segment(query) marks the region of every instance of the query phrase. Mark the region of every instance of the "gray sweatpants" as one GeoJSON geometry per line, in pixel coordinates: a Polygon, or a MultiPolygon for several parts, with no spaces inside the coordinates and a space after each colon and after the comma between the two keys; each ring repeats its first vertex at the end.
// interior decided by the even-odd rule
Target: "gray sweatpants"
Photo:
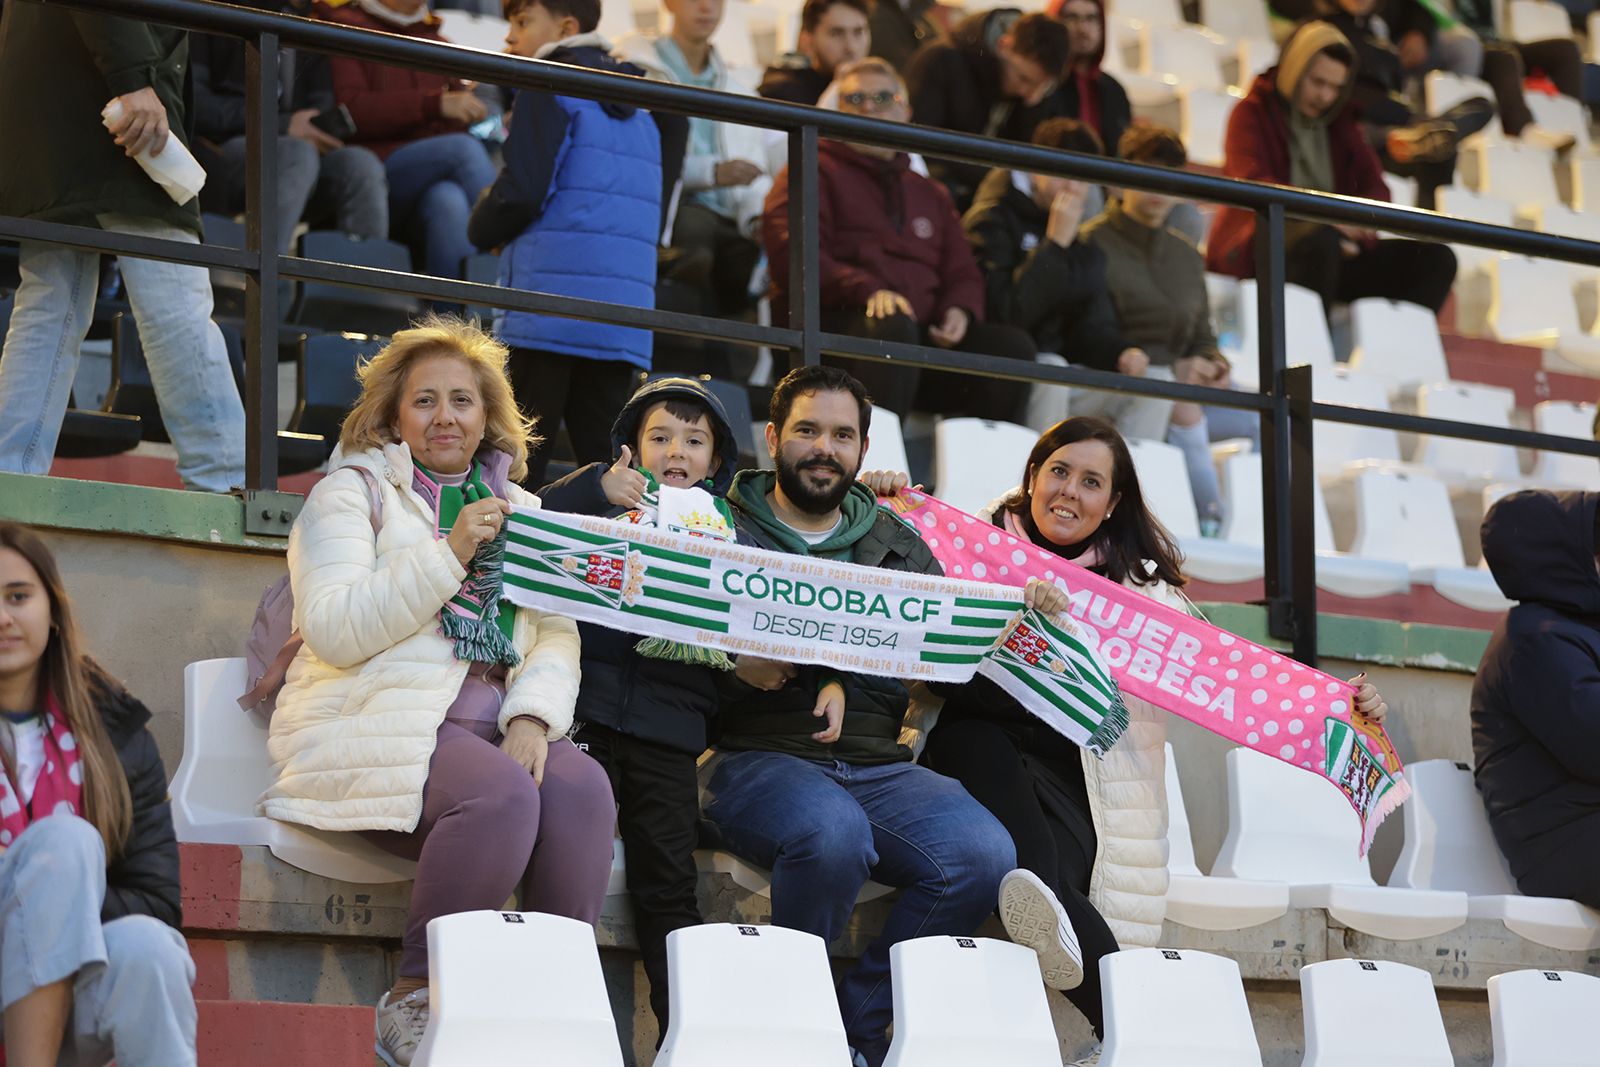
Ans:
{"type": "Polygon", "coordinates": [[[91,824],[78,816],[61,814],[34,821],[0,856],[0,1010],[48,984],[68,979],[73,983],[73,1007],[58,1062],[59,1067],[102,1067],[114,1057],[120,1067],[194,1067],[197,1063],[196,1042],[197,1011],[190,988],[196,972],[181,933],[149,916],[127,916],[102,924],[100,916],[105,894],[106,860],[102,840],[91,824]]]}

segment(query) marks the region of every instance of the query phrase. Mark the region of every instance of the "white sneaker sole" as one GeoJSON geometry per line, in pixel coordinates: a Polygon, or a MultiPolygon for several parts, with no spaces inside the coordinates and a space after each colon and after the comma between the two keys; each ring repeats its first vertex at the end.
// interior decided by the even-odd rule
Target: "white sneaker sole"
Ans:
{"type": "Polygon", "coordinates": [[[1033,949],[1037,953],[1044,983],[1051,988],[1064,991],[1075,988],[1083,982],[1082,953],[1071,924],[1052,892],[1031,872],[1020,870],[1007,874],[1000,887],[999,912],[1002,923],[1013,942],[1033,949]]]}

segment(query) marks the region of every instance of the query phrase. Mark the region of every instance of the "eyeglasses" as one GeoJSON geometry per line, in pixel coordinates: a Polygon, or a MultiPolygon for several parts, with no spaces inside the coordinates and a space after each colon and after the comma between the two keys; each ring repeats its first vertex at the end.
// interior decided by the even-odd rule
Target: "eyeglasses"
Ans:
{"type": "Polygon", "coordinates": [[[904,95],[898,92],[886,90],[880,90],[873,92],[856,92],[844,93],[840,94],[840,102],[854,108],[860,108],[869,103],[876,109],[882,109],[891,104],[904,104],[904,95]]]}
{"type": "Polygon", "coordinates": [[[1060,21],[1069,26],[1080,25],[1099,25],[1101,21],[1100,16],[1094,13],[1076,14],[1064,13],[1057,17],[1060,21]]]}

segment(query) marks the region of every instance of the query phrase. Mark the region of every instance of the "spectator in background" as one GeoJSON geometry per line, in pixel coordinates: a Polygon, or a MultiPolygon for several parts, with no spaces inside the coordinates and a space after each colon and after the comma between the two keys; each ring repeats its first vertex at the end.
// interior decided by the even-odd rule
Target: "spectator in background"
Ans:
{"type": "MultiPolygon", "coordinates": [[[[1300,26],[1283,45],[1278,64],[1258,77],[1247,96],[1235,106],[1227,125],[1224,172],[1229,176],[1387,202],[1390,198],[1379,159],[1364,136],[1355,111],[1349,106],[1355,57],[1347,38],[1328,22],[1313,21],[1300,26]]],[[[1354,226],[1291,220],[1286,225],[1286,280],[1317,291],[1326,306],[1370,296],[1413,302],[1437,312],[1450,292],[1456,268],[1454,253],[1445,245],[1398,239],[1379,240],[1374,232],[1354,226]]],[[[1239,278],[1254,277],[1254,211],[1223,207],[1214,219],[1207,248],[1207,269],[1239,278]]]]}
{"type": "MultiPolygon", "coordinates": [[[[1560,131],[1537,130],[1530,139],[1527,125],[1533,121],[1524,96],[1524,85],[1530,71],[1542,74],[1560,95],[1583,101],[1586,67],[1577,40],[1571,35],[1534,41],[1515,41],[1503,39],[1496,27],[1491,0],[1454,0],[1455,16],[1484,42],[1481,75],[1495,90],[1502,126],[1509,135],[1547,147],[1553,146],[1549,138],[1562,135],[1560,131]]],[[[1575,3],[1593,10],[1594,0],[1568,0],[1569,11],[1575,3]]]]}
{"type": "MultiPolygon", "coordinates": [[[[488,109],[466,82],[441,75],[344,56],[329,56],[337,101],[349,109],[357,131],[351,143],[372,149],[384,162],[389,188],[389,205],[392,233],[418,250],[426,272],[440,278],[461,278],[464,260],[475,251],[466,233],[471,206],[496,175],[484,144],[465,131],[488,116],[488,109]]],[[[320,18],[348,26],[441,42],[440,22],[428,9],[427,0],[318,0],[313,12],[320,18]]]]}
{"type": "MultiPolygon", "coordinates": [[[[608,103],[535,90],[520,90],[512,110],[504,170],[476,206],[469,225],[469,238],[482,249],[503,246],[500,283],[518,289],[653,308],[663,189],[663,136],[650,114],[628,104],[608,103]]],[[[549,438],[563,422],[580,465],[612,459],[608,426],[631,394],[636,372],[651,368],[652,336],[648,330],[512,310],[497,314],[497,335],[513,349],[509,368],[519,407],[544,425],[549,438]]],[[[607,41],[595,31],[601,14],[599,0],[505,0],[510,54],[642,77],[643,69],[611,58],[607,41]]],[[[550,449],[543,442],[531,449],[527,485],[543,486],[550,449]]],[[[677,133],[674,151],[682,156],[683,119],[666,117],[677,133]]]]}
{"type": "Polygon", "coordinates": [[[1068,70],[1053,95],[1060,97],[1060,113],[1080,120],[1096,131],[1105,146],[1114,153],[1132,119],[1131,106],[1125,90],[1119,81],[1103,69],[1105,53],[1105,8],[1103,0],[1061,0],[1048,10],[1067,27],[1069,41],[1068,70]]]}
{"type": "MultiPolygon", "coordinates": [[[[761,254],[753,231],[771,182],[762,130],[691,116],[683,172],[683,186],[668,240],[673,254],[663,265],[662,275],[701,294],[706,312],[725,315],[744,313],[753,306],[752,278],[761,254]]],[[[659,79],[700,88],[754,96],[754,90],[742,73],[731,70],[711,42],[724,13],[724,0],[663,0],[672,18],[668,35],[651,38],[636,34],[617,43],[617,55],[659,79]]]]}
{"type": "Polygon", "coordinates": [[[501,907],[520,888],[520,908],[597,922],[610,876],[615,805],[605,771],[568,739],[579,682],[579,637],[573,620],[515,606],[503,597],[504,519],[514,505],[537,509],[538,499],[518,487],[534,425],[518,411],[505,370],[507,349],[472,326],[446,318],[401,331],[360,370],[361,395],[344,422],[329,474],[312,489],[289,537],[288,566],[302,644],[277,700],[267,746],[278,772],[258,805],[264,816],[327,830],[360,832],[389,852],[419,861],[395,981],[377,1004],[377,1053],[389,1067],[409,1067],[430,1018],[427,925],[433,917],[501,907]]]}
{"type": "MultiPolygon", "coordinates": [[[[1014,866],[1014,850],[1002,826],[956,782],[912,763],[911,749],[897,742],[909,697],[900,680],[741,655],[723,687],[721,731],[713,757],[702,765],[704,815],[720,846],[771,871],[772,923],[813,933],[829,944],[844,933],[861,889],[869,878],[902,889],[859,961],[844,975],[837,992],[852,1064],[879,1067],[886,1053],[893,1010],[890,958],[891,946],[911,936],[969,935],[995,908],[1000,880],[1014,866]]],[[[915,575],[940,574],[940,565],[917,533],[855,478],[869,449],[872,402],[861,382],[837,368],[809,365],[790,372],[773,391],[764,441],[777,469],[739,471],[728,494],[738,529],[767,550],[915,575]]],[[[1042,594],[1031,582],[1026,602],[1042,594]]],[[[1060,592],[1040,582],[1045,595],[1060,592]]]]}
{"type": "MultiPolygon", "coordinates": [[[[347,144],[312,121],[333,112],[336,107],[328,58],[319,52],[280,50],[279,72],[277,166],[278,251],[289,253],[296,228],[303,218],[315,227],[329,224],[342,231],[362,238],[386,238],[389,233],[388,192],[383,163],[367,148],[347,144]]],[[[240,38],[196,35],[191,42],[197,158],[209,174],[200,199],[205,210],[230,216],[244,210],[246,183],[246,117],[245,44],[240,38]]],[[[246,0],[250,5],[274,12],[299,13],[297,5],[283,0],[246,0]]]]}
{"type": "Polygon", "coordinates": [[[864,57],[869,53],[871,41],[869,18],[874,7],[874,0],[807,0],[801,11],[801,26],[796,52],[783,56],[779,65],[768,68],[758,91],[761,96],[801,104],[815,105],[833,79],[837,68],[864,57]]]}
{"type": "Polygon", "coordinates": [[[5,757],[0,763],[0,957],[6,1050],[14,1067],[118,1063],[122,1067],[195,1067],[197,1012],[191,991],[196,971],[178,927],[181,916],[178,850],[167,795],[167,778],[155,741],[146,728],[152,714],[87,655],[58,566],[42,538],[21,526],[0,523],[0,708],[5,757]]]}
{"type": "MultiPolygon", "coordinates": [[[[1138,351],[1118,367],[1125,373],[1220,388],[1230,388],[1230,369],[1213,332],[1202,258],[1194,246],[1167,223],[1180,198],[1129,188],[1083,228],[1082,239],[1104,253],[1108,283],[1121,330],[1138,351]]],[[[1211,429],[1207,410],[1194,403],[1087,390],[1072,393],[1072,415],[1098,415],[1113,421],[1125,437],[1167,441],[1184,451],[1203,534],[1215,536],[1224,519],[1220,488],[1210,452],[1211,429]]],[[[1186,166],[1187,153],[1176,132],[1162,127],[1139,124],[1125,132],[1119,154],[1130,162],[1175,168],[1186,166]]],[[[1249,436],[1249,412],[1240,417],[1217,410],[1218,422],[1249,436]]]]}
{"type": "MultiPolygon", "coordinates": [[[[907,344],[930,343],[942,347],[1032,361],[1035,349],[1025,333],[1015,327],[984,323],[984,283],[947,191],[936,182],[911,172],[906,154],[890,149],[824,140],[819,147],[819,286],[823,329],[907,344]]],[[[968,415],[1015,421],[1026,389],[1023,384],[995,379],[852,361],[854,372],[882,405],[903,416],[915,405],[947,415],[968,415]]],[[[837,81],[842,112],[893,121],[909,121],[904,84],[886,61],[872,57],[840,69],[837,81]]],[[[786,172],[780,174],[767,201],[762,235],[776,290],[771,301],[775,320],[787,318],[789,185],[786,172]]]]}
{"type": "MultiPolygon", "coordinates": [[[[179,206],[132,158],[147,151],[158,156],[172,138],[187,143],[184,92],[189,36],[153,23],[104,16],[29,0],[13,0],[0,21],[0,209],[0,215],[87,226],[130,235],[198,243],[201,222],[196,198],[179,206]],[[109,132],[102,123],[101,110],[115,99],[123,115],[109,132]],[[48,101],[47,117],[29,102],[48,101]]],[[[214,302],[207,269],[123,256],[121,269],[167,431],[178,452],[177,472],[188,488],[224,493],[244,481],[244,412],[220,331],[210,318],[214,302]]],[[[79,348],[91,324],[100,256],[96,253],[23,240],[20,244],[21,281],[0,360],[0,470],[43,475],[49,470],[77,368],[79,348]]]]}
{"type": "MultiPolygon", "coordinates": [[[[1018,141],[1029,141],[1037,123],[1050,116],[1039,109],[1067,67],[1069,34],[1059,22],[1041,13],[1025,15],[1010,7],[970,16],[955,27],[948,41],[934,43],[919,51],[906,70],[912,116],[918,124],[1018,141]]],[[[979,164],[929,159],[930,173],[948,187],[959,210],[966,210],[987,170],[979,164]]]]}
{"type": "MultiPolygon", "coordinates": [[[[1420,205],[1432,207],[1435,188],[1453,182],[1458,144],[1467,136],[1484,128],[1494,116],[1494,105],[1482,96],[1469,97],[1435,117],[1415,112],[1404,94],[1406,79],[1402,57],[1391,42],[1383,19],[1374,13],[1380,0],[1324,0],[1327,21],[1350,41],[1356,59],[1351,70],[1350,102],[1386,171],[1418,180],[1420,205]]],[[[1516,97],[1521,98],[1520,79],[1516,97]]]]}
{"type": "Polygon", "coordinates": [[[1600,908],[1600,568],[1600,493],[1524,490],[1501,499],[1488,511],[1482,526],[1483,556],[1503,593],[1517,602],[1491,637],[1473,683],[1471,710],[1475,775],[1494,835],[1521,892],[1569,899],[1600,908]]]}
{"type": "Polygon", "coordinates": [[[904,73],[911,59],[921,48],[942,38],[941,5],[935,0],[883,0],[874,3],[870,17],[871,55],[886,59],[897,71],[904,73]]]}
{"type": "MultiPolygon", "coordinates": [[[[1073,363],[1103,370],[1142,373],[1149,356],[1123,336],[1108,289],[1104,252],[1078,237],[1092,186],[1085,182],[1044,174],[1030,174],[997,167],[985,178],[963,223],[986,281],[988,318],[1027,330],[1040,352],[1059,354],[1073,363]]],[[[1057,118],[1044,121],[1034,132],[1033,144],[1079,153],[1103,155],[1103,146],[1092,128],[1076,119],[1057,118]]],[[[1067,392],[1062,386],[1033,386],[1035,399],[1067,392]]]]}

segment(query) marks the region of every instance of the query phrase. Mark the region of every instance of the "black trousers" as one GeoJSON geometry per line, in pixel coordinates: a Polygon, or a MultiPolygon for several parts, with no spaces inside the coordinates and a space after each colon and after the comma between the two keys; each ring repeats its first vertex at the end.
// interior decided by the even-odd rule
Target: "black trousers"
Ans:
{"type": "Polygon", "coordinates": [[[750,308],[755,303],[748,292],[753,272],[762,255],[759,244],[741,233],[736,222],[700,204],[683,200],[678,206],[669,247],[671,254],[662,265],[663,276],[702,291],[706,295],[713,314],[728,315],[750,308]]]}
{"type": "Polygon", "coordinates": [[[1582,101],[1583,60],[1577,45],[1571,38],[1522,43],[1486,42],[1481,76],[1494,90],[1502,128],[1514,138],[1533,118],[1524,98],[1524,79],[1528,71],[1537,70],[1545,74],[1561,94],[1582,101]]]}
{"type": "Polygon", "coordinates": [[[1084,981],[1065,995],[1091,1024],[1097,1037],[1103,1037],[1104,1020],[1099,959],[1120,949],[1110,927],[1087,897],[1097,850],[1097,840],[1087,802],[1078,750],[1068,742],[1046,740],[1035,753],[1012,732],[982,718],[940,719],[930,734],[921,759],[925,766],[956,779],[1003,824],[1014,840],[1018,866],[1032,871],[1056,893],[1075,929],[1083,955],[1084,981]]]}
{"type": "MultiPolygon", "coordinates": [[[[875,403],[903,417],[914,407],[948,417],[967,416],[1014,422],[1020,419],[1029,387],[1027,383],[882,363],[827,357],[824,362],[846,369],[866,386],[875,403]]],[[[898,315],[883,319],[868,318],[863,309],[824,309],[820,319],[823,330],[890,342],[933,345],[924,327],[908,316],[898,315]]],[[[973,322],[956,350],[1033,362],[1037,347],[1025,331],[1009,325],[973,322]]]]}
{"type": "Polygon", "coordinates": [[[542,443],[530,452],[525,485],[534,492],[543,486],[558,429],[564,424],[579,465],[613,460],[609,430],[634,389],[639,369],[623,361],[602,361],[539,350],[515,348],[510,353],[510,375],[518,407],[537,420],[542,443]]]}
{"type": "Polygon", "coordinates": [[[1367,297],[1380,297],[1419,304],[1437,313],[1449,294],[1456,274],[1456,259],[1452,250],[1443,244],[1399,239],[1383,239],[1352,257],[1344,256],[1341,233],[1332,227],[1316,223],[1290,222],[1286,227],[1286,281],[1317,291],[1326,307],[1367,297]]]}
{"type": "Polygon", "coordinates": [[[618,825],[625,852],[626,881],[634,912],[636,930],[650,991],[650,1003],[659,1025],[658,1047],[667,1030],[669,1019],[668,971],[666,941],[669,932],[703,922],[696,899],[697,870],[693,854],[697,844],[699,806],[696,755],[586,722],[574,740],[607,770],[618,805],[618,825]]]}

